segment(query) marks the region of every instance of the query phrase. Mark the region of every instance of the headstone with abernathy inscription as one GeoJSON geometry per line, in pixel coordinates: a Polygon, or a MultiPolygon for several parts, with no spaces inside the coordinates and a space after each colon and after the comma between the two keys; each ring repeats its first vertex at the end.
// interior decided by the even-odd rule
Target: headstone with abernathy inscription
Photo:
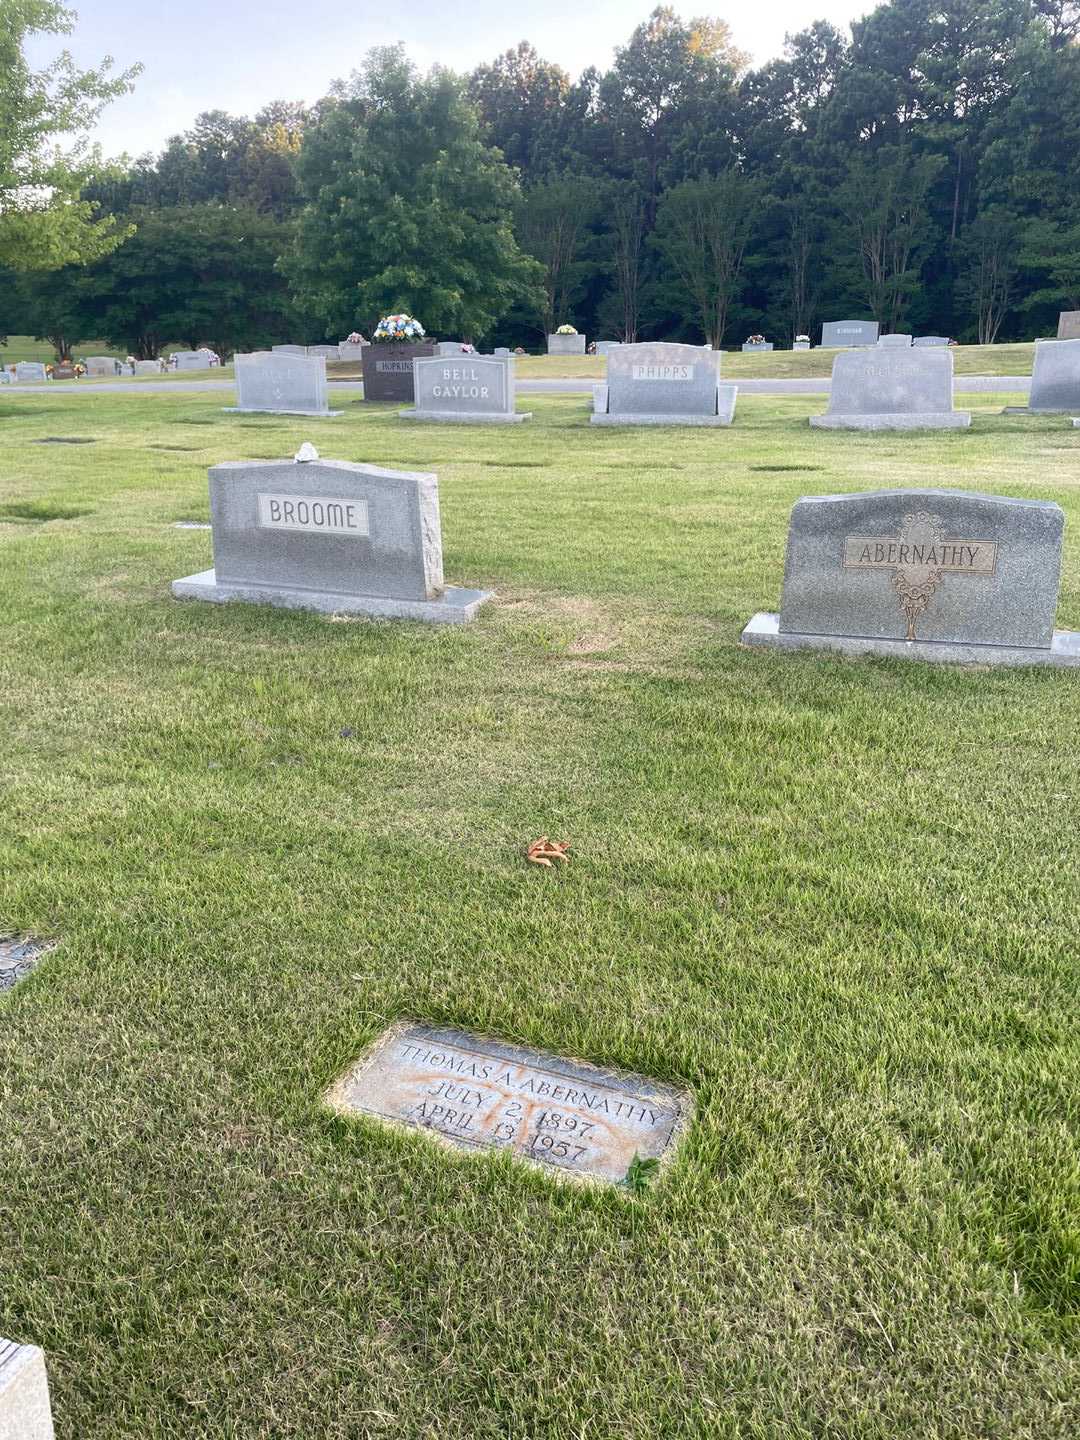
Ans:
{"type": "Polygon", "coordinates": [[[780,613],[755,615],[742,634],[745,645],[772,648],[823,648],[953,663],[974,662],[1003,665],[1080,665],[1080,632],[1055,631],[1065,515],[1056,503],[947,490],[899,490],[801,498],[792,510],[780,613]]]}

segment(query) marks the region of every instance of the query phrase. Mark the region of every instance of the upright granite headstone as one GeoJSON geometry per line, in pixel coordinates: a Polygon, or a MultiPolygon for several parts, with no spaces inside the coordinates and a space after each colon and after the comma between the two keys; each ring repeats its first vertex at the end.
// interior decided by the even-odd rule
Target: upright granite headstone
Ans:
{"type": "Polygon", "coordinates": [[[395,401],[401,403],[413,403],[415,398],[413,363],[414,359],[434,357],[435,343],[425,342],[412,344],[380,342],[363,347],[362,368],[365,401],[395,401]]]}
{"type": "Polygon", "coordinates": [[[953,356],[950,350],[891,350],[875,347],[862,353],[841,354],[834,359],[828,412],[809,418],[813,428],[886,430],[925,428],[936,429],[969,428],[971,413],[953,410],[953,356]]]}
{"type": "Polygon", "coordinates": [[[747,645],[777,648],[823,648],[951,662],[1080,665],[1080,632],[1055,632],[1064,524],[1063,510],[1052,502],[935,489],[886,491],[802,498],[792,510],[780,614],[755,615],[741,637],[747,645]]]}
{"type": "Polygon", "coordinates": [[[907,349],[912,347],[912,336],[908,334],[893,333],[880,337],[877,343],[879,348],[896,348],[907,349]]]}
{"type": "Polygon", "coordinates": [[[341,414],[329,411],[327,397],[326,362],[324,358],[265,352],[235,355],[234,361],[239,403],[234,412],[275,413],[327,417],[341,414]]]}
{"type": "Polygon", "coordinates": [[[0,1338],[0,1440],[55,1440],[44,1355],[40,1349],[0,1338]]]}
{"type": "Polygon", "coordinates": [[[469,353],[464,342],[452,341],[441,341],[436,343],[436,356],[441,358],[446,357],[456,357],[469,353]]]}
{"type": "Polygon", "coordinates": [[[835,348],[869,346],[876,345],[879,335],[879,324],[875,321],[846,320],[835,322],[826,322],[823,326],[821,348],[835,348]]]}
{"type": "Polygon", "coordinates": [[[70,364],[60,363],[54,365],[53,372],[53,380],[69,380],[78,378],[74,366],[70,364]]]}
{"type": "Polygon", "coordinates": [[[290,354],[303,356],[307,356],[307,347],[302,345],[288,344],[279,344],[271,347],[271,353],[278,354],[290,354]]]}
{"type": "Polygon", "coordinates": [[[751,352],[762,352],[773,351],[774,347],[774,342],[753,342],[747,341],[742,344],[742,352],[746,353],[751,352]]]}
{"type": "Polygon", "coordinates": [[[234,600],[318,611],[451,623],[467,622],[490,596],[489,592],[444,586],[438,484],[435,474],[388,470],[369,465],[319,460],[312,446],[304,446],[295,461],[226,462],[209,470],[214,568],[173,583],[174,596],[222,603],[234,600]]]}
{"type": "Polygon", "coordinates": [[[1080,338],[1068,340],[1036,340],[1028,407],[1008,407],[1004,413],[1062,414],[1080,412],[1080,338]]]}
{"type": "Polygon", "coordinates": [[[136,377],[145,377],[160,376],[162,372],[161,362],[157,360],[139,360],[135,362],[134,371],[136,377]]]}
{"type": "Polygon", "coordinates": [[[177,352],[175,356],[177,371],[196,371],[207,370],[211,368],[211,360],[209,355],[206,351],[195,350],[197,351],[177,352]]]}
{"type": "Polygon", "coordinates": [[[338,361],[339,357],[339,345],[331,345],[321,344],[307,347],[306,352],[307,358],[338,361]]]}
{"type": "Polygon", "coordinates": [[[362,355],[367,342],[353,344],[346,340],[339,343],[337,350],[337,360],[342,361],[359,363],[362,359],[362,355]]]}
{"type": "Polygon", "coordinates": [[[808,340],[795,340],[792,347],[794,351],[809,351],[811,348],[811,342],[808,340]]]}
{"type": "Polygon", "coordinates": [[[41,362],[28,362],[24,361],[16,363],[15,372],[15,379],[17,383],[30,383],[43,382],[49,379],[45,364],[41,362]]]}
{"type": "Polygon", "coordinates": [[[584,355],[586,350],[586,336],[582,334],[549,334],[547,338],[548,344],[548,354],[564,356],[575,355],[584,355]]]}
{"type": "Polygon", "coordinates": [[[949,337],[941,336],[920,336],[913,339],[912,343],[915,348],[948,348],[950,343],[949,337]]]}
{"type": "Polygon", "coordinates": [[[118,372],[118,363],[115,358],[106,356],[92,356],[87,358],[85,364],[87,377],[115,377],[118,372]]]}
{"type": "Polygon", "coordinates": [[[532,417],[528,412],[518,413],[515,409],[515,362],[513,357],[464,356],[423,358],[414,361],[415,407],[398,412],[401,418],[424,421],[476,424],[505,424],[520,423],[532,417]]]}
{"type": "Polygon", "coordinates": [[[1057,337],[1059,340],[1080,339],[1080,311],[1066,311],[1059,314],[1057,337]]]}
{"type": "Polygon", "coordinates": [[[594,386],[594,411],[590,422],[599,425],[655,425],[726,426],[732,423],[738,387],[719,384],[720,354],[702,347],[664,342],[624,344],[607,356],[607,384],[594,386]]]}
{"type": "Polygon", "coordinates": [[[508,347],[496,347],[493,353],[498,358],[503,358],[508,357],[512,354],[508,347]]]}
{"type": "Polygon", "coordinates": [[[603,340],[596,342],[596,354],[600,356],[607,356],[611,351],[620,347],[623,342],[603,340]]]}

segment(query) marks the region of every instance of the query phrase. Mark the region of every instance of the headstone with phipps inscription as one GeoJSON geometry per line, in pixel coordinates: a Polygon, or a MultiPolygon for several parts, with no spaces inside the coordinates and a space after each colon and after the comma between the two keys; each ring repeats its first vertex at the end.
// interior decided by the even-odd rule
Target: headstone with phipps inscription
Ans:
{"type": "Polygon", "coordinates": [[[780,613],[756,615],[742,635],[745,645],[776,648],[822,648],[950,662],[974,661],[989,664],[1080,665],[1080,632],[1055,631],[1065,515],[1053,502],[932,489],[805,497],[792,510],[780,613]]]}
{"type": "Polygon", "coordinates": [[[721,353],[697,346],[663,342],[624,344],[607,354],[607,383],[594,387],[594,411],[590,423],[597,425],[657,425],[724,426],[732,424],[738,387],[719,383],[721,353]]]}
{"type": "Polygon", "coordinates": [[[893,429],[949,429],[970,427],[971,414],[953,409],[953,356],[950,350],[930,349],[916,350],[908,345],[901,347],[876,347],[855,353],[840,354],[834,359],[828,409],[825,414],[810,417],[811,428],[884,430],[893,429]]]}
{"type": "Polygon", "coordinates": [[[476,1151],[503,1151],[571,1177],[623,1182],[635,1159],[661,1162],[673,1149],[693,1107],[689,1093],[647,1077],[595,1066],[454,1029],[402,1024],[383,1034],[366,1056],[331,1088],[326,1101],[341,1114],[368,1116],[427,1132],[460,1148],[476,1151]]]}
{"type": "Polygon", "coordinates": [[[172,593],[179,598],[224,602],[235,600],[317,611],[451,623],[465,623],[490,596],[489,592],[444,585],[438,483],[435,474],[389,470],[370,465],[320,460],[313,446],[303,446],[295,461],[223,462],[209,471],[214,568],[173,582],[172,593]]]}

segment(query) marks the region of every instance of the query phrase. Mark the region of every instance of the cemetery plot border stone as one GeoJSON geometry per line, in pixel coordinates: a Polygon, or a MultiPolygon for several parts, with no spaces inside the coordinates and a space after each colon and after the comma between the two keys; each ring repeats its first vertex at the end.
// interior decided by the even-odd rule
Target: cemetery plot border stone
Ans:
{"type": "Polygon", "coordinates": [[[1036,340],[1031,383],[1027,406],[1005,407],[1001,413],[1007,415],[1068,414],[1080,409],[1080,338],[1063,340],[1036,340]]]}
{"type": "Polygon", "coordinates": [[[1055,503],[932,488],[802,497],[791,510],[781,612],[756,614],[743,631],[742,643],[752,647],[791,649],[813,648],[949,663],[1080,666],[1080,633],[1055,630],[1064,525],[1064,513],[1055,503]]]}
{"type": "Polygon", "coordinates": [[[492,593],[444,585],[437,475],[432,473],[389,470],[371,465],[319,460],[313,446],[303,446],[295,461],[274,460],[226,462],[209,471],[210,501],[214,567],[172,583],[174,597],[221,603],[236,601],[323,612],[457,624],[470,621],[492,593]]]}
{"type": "Polygon", "coordinates": [[[435,344],[430,342],[407,344],[392,342],[379,342],[364,346],[361,361],[365,401],[393,401],[409,404],[415,404],[413,360],[435,357],[435,344]]]}
{"type": "Polygon", "coordinates": [[[729,426],[733,421],[738,387],[720,383],[720,353],[697,346],[663,342],[643,342],[621,345],[607,356],[607,383],[594,386],[594,409],[589,423],[597,425],[729,426]]]}
{"type": "Polygon", "coordinates": [[[327,1093],[326,1101],[338,1114],[367,1116],[399,1126],[425,1131],[451,1146],[474,1151],[504,1151],[567,1177],[618,1184],[625,1181],[634,1161],[662,1161],[669,1158],[693,1112],[692,1096],[677,1087],[624,1071],[601,1067],[451,1028],[402,1023],[385,1032],[327,1093]]]}
{"type": "Polygon", "coordinates": [[[19,1344],[0,1336],[0,1440],[55,1440],[44,1352],[38,1347],[19,1344]]]}
{"type": "Polygon", "coordinates": [[[1059,313],[1057,336],[1058,340],[1076,339],[1080,338],[1080,311],[1065,311],[1059,313]]]}
{"type": "Polygon", "coordinates": [[[238,401],[236,407],[224,407],[228,414],[275,414],[322,418],[337,418],[342,412],[329,410],[327,396],[326,359],[321,356],[308,356],[260,351],[235,355],[234,362],[238,401]]]}
{"type": "Polygon", "coordinates": [[[56,948],[56,942],[36,939],[32,937],[0,936],[0,993],[11,989],[34,970],[46,954],[56,948]]]}
{"type": "Polygon", "coordinates": [[[909,347],[877,347],[839,355],[834,359],[828,408],[826,413],[809,418],[811,428],[881,430],[969,428],[972,414],[953,409],[953,382],[954,358],[950,350],[932,349],[916,352],[909,347]]]}
{"type": "Polygon", "coordinates": [[[512,357],[463,356],[420,358],[413,362],[416,407],[397,412],[400,419],[419,421],[464,424],[520,424],[531,418],[531,412],[517,412],[515,408],[515,363],[512,357]]]}
{"type": "Polygon", "coordinates": [[[567,356],[584,356],[586,352],[586,336],[582,334],[548,334],[547,339],[547,351],[548,355],[567,356]]]}
{"type": "Polygon", "coordinates": [[[844,320],[833,322],[824,322],[822,329],[821,348],[839,348],[869,346],[875,346],[879,337],[879,325],[877,321],[855,320],[844,320]]]}

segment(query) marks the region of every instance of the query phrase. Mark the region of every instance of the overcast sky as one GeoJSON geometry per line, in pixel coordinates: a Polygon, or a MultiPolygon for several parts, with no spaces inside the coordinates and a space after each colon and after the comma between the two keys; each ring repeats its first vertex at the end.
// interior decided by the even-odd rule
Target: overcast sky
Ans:
{"type": "MultiPolygon", "coordinates": [[[[97,135],[108,155],[159,150],[169,136],[188,127],[199,112],[213,107],[248,115],[275,98],[313,101],[325,94],[330,82],[356,68],[369,47],[403,41],[410,57],[424,69],[437,62],[463,71],[528,38],[544,58],[559,63],[574,76],[591,64],[604,69],[635,26],[653,10],[655,0],[533,0],[521,6],[510,0],[263,0],[67,0],[78,13],[78,25],[68,44],[80,63],[92,64],[111,54],[121,68],[140,60],[145,68],[133,94],[108,108],[97,135]]],[[[797,32],[822,17],[841,27],[874,7],[875,0],[766,0],[757,7],[699,0],[673,7],[682,15],[711,14],[729,20],[736,44],[759,64],[781,52],[785,32],[797,32]]],[[[53,41],[33,46],[33,58],[39,62],[60,47],[53,41]]]]}

